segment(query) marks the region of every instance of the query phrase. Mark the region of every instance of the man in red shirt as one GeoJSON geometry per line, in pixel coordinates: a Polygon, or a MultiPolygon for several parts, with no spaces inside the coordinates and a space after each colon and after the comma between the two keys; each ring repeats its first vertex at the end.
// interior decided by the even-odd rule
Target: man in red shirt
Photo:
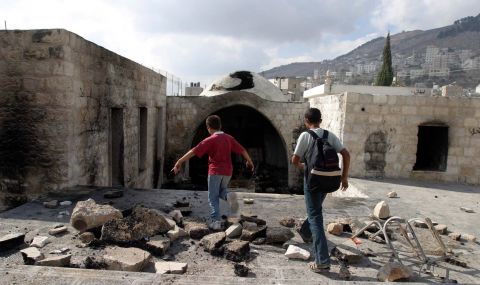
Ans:
{"type": "Polygon", "coordinates": [[[207,153],[209,157],[208,164],[208,197],[211,210],[209,227],[215,230],[220,230],[223,226],[220,216],[219,199],[227,200],[230,205],[231,211],[234,212],[238,210],[238,203],[233,193],[227,193],[227,187],[232,175],[233,168],[231,158],[231,153],[241,154],[246,161],[246,165],[248,169],[253,170],[254,166],[252,161],[247,151],[231,136],[221,131],[221,118],[213,114],[206,119],[206,125],[210,136],[205,139],[179,159],[175,164],[172,170],[176,175],[179,172],[184,162],[195,156],[201,157],[207,153]]]}

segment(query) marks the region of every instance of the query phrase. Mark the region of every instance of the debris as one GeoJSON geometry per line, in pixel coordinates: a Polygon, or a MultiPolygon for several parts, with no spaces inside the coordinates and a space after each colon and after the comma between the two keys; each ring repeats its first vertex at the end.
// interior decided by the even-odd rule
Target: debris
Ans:
{"type": "Polygon", "coordinates": [[[181,212],[181,211],[178,210],[174,210],[170,212],[169,215],[176,223],[181,223],[183,216],[181,212]]]}
{"type": "Polygon", "coordinates": [[[344,260],[345,260],[350,264],[354,264],[359,263],[363,260],[364,256],[363,252],[357,249],[355,242],[350,239],[349,239],[338,247],[337,248],[343,256],[344,260]]]}
{"type": "Polygon", "coordinates": [[[240,277],[244,277],[248,276],[249,270],[249,268],[241,264],[237,263],[235,263],[234,266],[234,271],[235,275],[239,276],[240,277]]]}
{"type": "Polygon", "coordinates": [[[105,192],[103,196],[107,199],[112,199],[119,198],[124,196],[124,191],[122,190],[111,190],[106,192],[105,192]]]}
{"type": "Polygon", "coordinates": [[[158,274],[182,274],[186,272],[188,265],[187,263],[172,262],[166,261],[158,261],[160,262],[155,262],[155,272],[158,274]]]}
{"type": "Polygon", "coordinates": [[[177,225],[175,221],[169,218],[165,218],[165,219],[170,226],[170,230],[175,229],[173,228],[177,225]]]}
{"type": "Polygon", "coordinates": [[[23,233],[11,233],[0,237],[0,252],[1,252],[17,248],[18,247],[23,244],[24,244],[25,234],[23,233]]]}
{"type": "Polygon", "coordinates": [[[464,262],[457,260],[452,257],[447,257],[446,256],[445,261],[453,265],[455,265],[461,267],[466,268],[468,267],[466,262],[464,262]]]}
{"type": "Polygon", "coordinates": [[[380,201],[375,207],[373,213],[374,216],[380,219],[385,219],[389,217],[390,216],[390,212],[388,204],[384,201],[380,201]]]}
{"type": "Polygon", "coordinates": [[[71,259],[72,255],[71,254],[67,254],[67,255],[56,256],[43,259],[36,262],[35,265],[43,266],[62,267],[68,267],[70,264],[71,259]]]}
{"type": "Polygon", "coordinates": [[[101,226],[107,222],[115,219],[119,219],[123,217],[121,211],[109,205],[100,205],[96,203],[93,199],[89,199],[85,201],[79,201],[73,210],[71,218],[71,224],[73,227],[81,232],[87,231],[87,230],[101,226]]]}
{"type": "Polygon", "coordinates": [[[298,226],[296,226],[296,230],[299,234],[304,242],[307,243],[311,242],[312,240],[312,235],[309,224],[308,219],[306,219],[298,226]]]}
{"type": "Polygon", "coordinates": [[[62,206],[68,206],[72,205],[72,202],[67,200],[65,201],[63,201],[59,203],[61,207],[62,206]]]}
{"type": "Polygon", "coordinates": [[[58,225],[57,225],[53,228],[49,229],[48,233],[51,235],[56,235],[64,232],[67,231],[67,227],[64,225],[60,224],[58,225]]]}
{"type": "Polygon", "coordinates": [[[266,243],[271,244],[275,244],[282,243],[282,244],[294,237],[294,236],[293,232],[289,229],[284,227],[268,227],[266,233],[266,243]]]}
{"type": "Polygon", "coordinates": [[[427,223],[424,222],[420,220],[415,220],[414,219],[413,224],[415,227],[424,228],[428,228],[428,227],[427,223]]]}
{"type": "Polygon", "coordinates": [[[234,238],[240,236],[242,232],[242,228],[243,229],[241,224],[237,223],[230,226],[225,232],[227,237],[230,238],[234,238]]]}
{"type": "Polygon", "coordinates": [[[183,216],[189,216],[191,214],[192,210],[190,206],[186,206],[188,207],[178,207],[177,210],[179,210],[183,216]]]}
{"type": "Polygon", "coordinates": [[[148,251],[154,255],[159,256],[160,256],[164,255],[169,248],[170,246],[170,239],[166,237],[160,236],[154,236],[146,243],[145,248],[148,251]]]}
{"type": "Polygon", "coordinates": [[[188,207],[190,206],[190,202],[189,201],[188,202],[186,197],[181,198],[183,199],[177,199],[173,206],[177,208],[184,207],[188,207]]]}
{"type": "Polygon", "coordinates": [[[213,233],[205,236],[201,239],[201,243],[204,247],[205,251],[210,253],[213,255],[222,255],[223,253],[223,249],[221,248],[226,238],[225,232],[216,232],[218,233],[213,233]]]}
{"type": "Polygon", "coordinates": [[[244,198],[246,199],[243,199],[244,204],[254,204],[254,199],[248,198],[244,198]]]}
{"type": "Polygon", "coordinates": [[[467,213],[474,213],[474,210],[470,208],[464,207],[462,207],[459,209],[467,213]]]}
{"type": "Polygon", "coordinates": [[[310,257],[310,252],[297,246],[293,245],[289,245],[289,246],[285,254],[285,256],[289,258],[290,259],[299,259],[308,260],[310,257]]]}
{"type": "Polygon", "coordinates": [[[252,241],[259,237],[265,237],[266,235],[266,231],[267,227],[265,226],[260,226],[254,225],[256,226],[249,226],[245,227],[242,229],[242,233],[240,239],[243,240],[248,241],[252,241]]]}
{"type": "Polygon", "coordinates": [[[397,198],[398,196],[396,192],[394,191],[392,191],[388,193],[387,196],[389,198],[397,198]]]}
{"type": "Polygon", "coordinates": [[[25,265],[31,265],[35,264],[35,262],[40,260],[43,259],[44,255],[35,247],[29,247],[20,251],[22,255],[23,260],[25,265]]]}
{"type": "Polygon", "coordinates": [[[86,243],[84,244],[88,244],[91,243],[94,239],[95,241],[95,235],[93,233],[89,232],[85,232],[81,234],[80,234],[79,238],[81,242],[86,243]]]}
{"type": "Polygon", "coordinates": [[[391,282],[399,280],[407,279],[411,277],[413,273],[411,269],[402,264],[395,262],[391,262],[386,264],[380,268],[377,274],[377,279],[380,281],[386,281],[391,282]]]}
{"type": "Polygon", "coordinates": [[[258,245],[265,244],[266,242],[266,238],[260,237],[256,238],[256,239],[252,241],[252,244],[258,245]]]}
{"type": "Polygon", "coordinates": [[[247,216],[241,215],[241,220],[249,222],[251,222],[255,223],[260,226],[262,225],[266,225],[266,221],[252,216],[247,216]]]}
{"type": "Polygon", "coordinates": [[[446,234],[447,232],[447,226],[442,224],[437,224],[439,225],[435,225],[434,228],[439,234],[446,234]]]}
{"type": "Polygon", "coordinates": [[[293,228],[294,227],[296,222],[295,219],[291,218],[283,218],[283,219],[279,221],[280,225],[290,228],[293,228]]]}
{"type": "Polygon", "coordinates": [[[103,257],[107,270],[132,271],[141,271],[144,266],[150,261],[151,255],[149,252],[136,248],[131,247],[127,248],[118,247],[114,246],[115,247],[107,247],[105,250],[105,254],[103,257]]]}
{"type": "Polygon", "coordinates": [[[35,237],[34,237],[30,245],[32,247],[42,248],[43,247],[47,244],[51,242],[49,238],[50,237],[42,236],[37,236],[35,237]]]}
{"type": "Polygon", "coordinates": [[[179,238],[180,237],[186,236],[187,234],[184,229],[181,228],[177,226],[175,226],[174,229],[171,230],[167,232],[167,236],[170,240],[172,242],[179,238]]]}
{"type": "Polygon", "coordinates": [[[249,242],[245,241],[234,240],[234,241],[225,245],[224,254],[225,252],[225,258],[228,260],[234,261],[235,262],[239,262],[248,259],[250,251],[250,249],[249,242]]]}
{"type": "Polygon", "coordinates": [[[448,236],[451,239],[456,241],[460,240],[461,236],[461,234],[459,233],[449,233],[448,236]]]}
{"type": "Polygon", "coordinates": [[[43,201],[43,206],[46,208],[53,209],[58,207],[58,200],[50,200],[52,201],[44,202],[43,201]]]}
{"type": "Polygon", "coordinates": [[[474,235],[468,234],[462,234],[462,236],[461,234],[462,238],[468,241],[472,242],[476,242],[476,237],[474,235]]]}
{"type": "Polygon", "coordinates": [[[70,250],[69,248],[65,247],[63,248],[54,250],[49,253],[52,254],[61,254],[66,252],[70,250]]]}
{"type": "Polygon", "coordinates": [[[331,223],[327,225],[327,232],[334,235],[341,235],[343,232],[343,225],[339,223],[331,223]]]}
{"type": "Polygon", "coordinates": [[[204,223],[203,223],[191,221],[187,222],[184,222],[185,226],[185,230],[192,239],[200,239],[204,236],[208,234],[209,234],[209,230],[206,224],[204,223]]]}
{"type": "Polygon", "coordinates": [[[159,211],[141,206],[135,206],[131,215],[125,218],[112,220],[109,221],[104,224],[101,231],[101,240],[117,243],[125,243],[133,241],[138,241],[147,237],[153,236],[157,234],[166,234],[170,229],[170,225],[159,211]]]}

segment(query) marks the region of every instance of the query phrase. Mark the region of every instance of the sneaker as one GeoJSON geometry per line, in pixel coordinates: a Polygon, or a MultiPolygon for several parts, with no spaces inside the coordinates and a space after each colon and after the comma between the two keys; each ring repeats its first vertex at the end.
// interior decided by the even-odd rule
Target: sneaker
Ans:
{"type": "Polygon", "coordinates": [[[211,230],[216,231],[222,230],[223,227],[223,223],[220,221],[212,221],[208,226],[211,230]]]}
{"type": "Polygon", "coordinates": [[[235,217],[238,216],[239,216],[239,206],[237,197],[236,193],[232,192],[229,192],[227,195],[227,201],[229,205],[230,209],[230,215],[235,217]]]}

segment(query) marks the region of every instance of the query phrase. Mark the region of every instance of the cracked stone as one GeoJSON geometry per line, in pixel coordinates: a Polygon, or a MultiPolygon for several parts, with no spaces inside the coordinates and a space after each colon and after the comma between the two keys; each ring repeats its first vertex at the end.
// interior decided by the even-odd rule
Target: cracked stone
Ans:
{"type": "Polygon", "coordinates": [[[334,235],[341,235],[343,232],[343,225],[339,223],[329,223],[327,226],[327,232],[334,235]]]}
{"type": "Polygon", "coordinates": [[[221,248],[224,242],[225,242],[226,236],[225,232],[216,232],[218,233],[213,233],[205,236],[201,239],[201,243],[203,246],[205,250],[213,255],[220,255],[223,253],[221,248]]]}
{"type": "Polygon", "coordinates": [[[239,262],[248,259],[250,251],[250,249],[249,242],[245,241],[234,240],[234,241],[225,245],[224,254],[225,252],[225,258],[228,260],[234,261],[235,262],[239,262]]]}
{"type": "Polygon", "coordinates": [[[30,245],[32,247],[42,248],[43,247],[47,244],[50,243],[50,238],[45,236],[38,236],[34,237],[30,245]]]}
{"type": "Polygon", "coordinates": [[[64,225],[57,225],[57,226],[51,229],[49,229],[48,233],[51,235],[56,235],[67,231],[68,228],[64,225]]]}
{"type": "Polygon", "coordinates": [[[148,263],[152,255],[148,252],[137,248],[132,247],[128,248],[117,247],[115,246],[113,247],[107,247],[105,250],[105,255],[102,257],[106,265],[106,270],[132,271],[131,272],[137,271],[141,271],[148,263]]]}
{"type": "Polygon", "coordinates": [[[171,230],[167,232],[167,236],[170,240],[172,242],[179,238],[187,235],[187,234],[184,229],[181,228],[177,226],[175,226],[174,229],[171,230]]]}
{"type": "Polygon", "coordinates": [[[79,238],[82,243],[88,244],[94,240],[95,240],[95,235],[93,233],[89,232],[85,232],[81,234],[80,234],[79,238]]]}
{"type": "Polygon", "coordinates": [[[225,233],[228,238],[235,238],[241,235],[242,231],[243,228],[241,224],[237,223],[232,225],[227,229],[225,233]]]}
{"type": "Polygon", "coordinates": [[[43,206],[46,208],[53,209],[58,207],[58,200],[50,200],[52,201],[43,202],[43,206]]]}
{"type": "Polygon", "coordinates": [[[34,247],[29,247],[20,251],[25,265],[32,265],[36,262],[42,259],[43,259],[44,255],[40,252],[38,248],[34,247]]]}
{"type": "Polygon", "coordinates": [[[256,226],[248,226],[243,228],[242,233],[240,239],[246,241],[252,241],[259,237],[266,237],[267,226],[258,226],[254,225],[256,226]]]}
{"type": "Polygon", "coordinates": [[[123,217],[121,211],[109,205],[100,205],[96,203],[93,199],[89,199],[85,201],[79,201],[73,210],[70,223],[73,227],[81,232],[84,232],[90,229],[95,228],[101,226],[107,222],[115,219],[119,219],[123,217]]]}
{"type": "Polygon", "coordinates": [[[290,259],[297,259],[308,260],[310,257],[310,252],[297,246],[293,245],[289,245],[287,250],[285,254],[286,257],[290,259]]]}
{"type": "Polygon", "coordinates": [[[209,230],[206,224],[204,223],[190,221],[188,222],[184,222],[185,226],[185,230],[192,239],[200,239],[206,235],[209,234],[209,230]]]}
{"type": "Polygon", "coordinates": [[[296,223],[295,219],[291,218],[284,218],[279,221],[280,225],[290,228],[293,228],[294,227],[296,223]]]}
{"type": "Polygon", "coordinates": [[[266,231],[266,243],[271,244],[277,244],[282,243],[282,244],[294,237],[294,233],[289,229],[284,227],[268,227],[266,231]]]}
{"type": "Polygon", "coordinates": [[[70,266],[70,263],[72,255],[70,254],[66,254],[68,255],[64,255],[46,258],[36,262],[35,265],[43,266],[62,267],[66,267],[70,266]]]}
{"type": "Polygon", "coordinates": [[[384,282],[386,281],[391,282],[399,280],[403,280],[408,279],[412,276],[413,273],[411,269],[408,267],[399,263],[393,262],[391,262],[386,264],[380,268],[377,275],[377,279],[384,282]]]}
{"type": "Polygon", "coordinates": [[[381,219],[385,219],[389,217],[390,216],[390,212],[388,204],[384,201],[380,201],[375,207],[373,211],[373,215],[378,218],[381,219]]]}
{"type": "Polygon", "coordinates": [[[6,251],[9,250],[14,249],[24,244],[25,234],[23,233],[12,233],[5,235],[0,238],[0,252],[6,251]]]}
{"type": "Polygon", "coordinates": [[[153,254],[153,255],[160,256],[164,255],[169,248],[170,246],[170,239],[166,237],[160,236],[155,236],[149,240],[146,244],[146,250],[147,250],[153,254]]]}
{"type": "Polygon", "coordinates": [[[187,263],[174,262],[164,261],[158,261],[160,262],[155,262],[155,272],[158,274],[181,274],[185,273],[188,267],[187,263]]]}

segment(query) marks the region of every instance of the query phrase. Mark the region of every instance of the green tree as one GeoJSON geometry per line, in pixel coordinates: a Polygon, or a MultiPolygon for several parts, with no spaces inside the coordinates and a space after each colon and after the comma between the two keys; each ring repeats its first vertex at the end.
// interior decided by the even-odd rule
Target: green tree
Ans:
{"type": "Polygon", "coordinates": [[[388,33],[383,51],[383,61],[382,66],[377,76],[376,80],[375,85],[380,86],[391,86],[393,79],[393,72],[391,55],[390,40],[390,34],[388,33]]]}

